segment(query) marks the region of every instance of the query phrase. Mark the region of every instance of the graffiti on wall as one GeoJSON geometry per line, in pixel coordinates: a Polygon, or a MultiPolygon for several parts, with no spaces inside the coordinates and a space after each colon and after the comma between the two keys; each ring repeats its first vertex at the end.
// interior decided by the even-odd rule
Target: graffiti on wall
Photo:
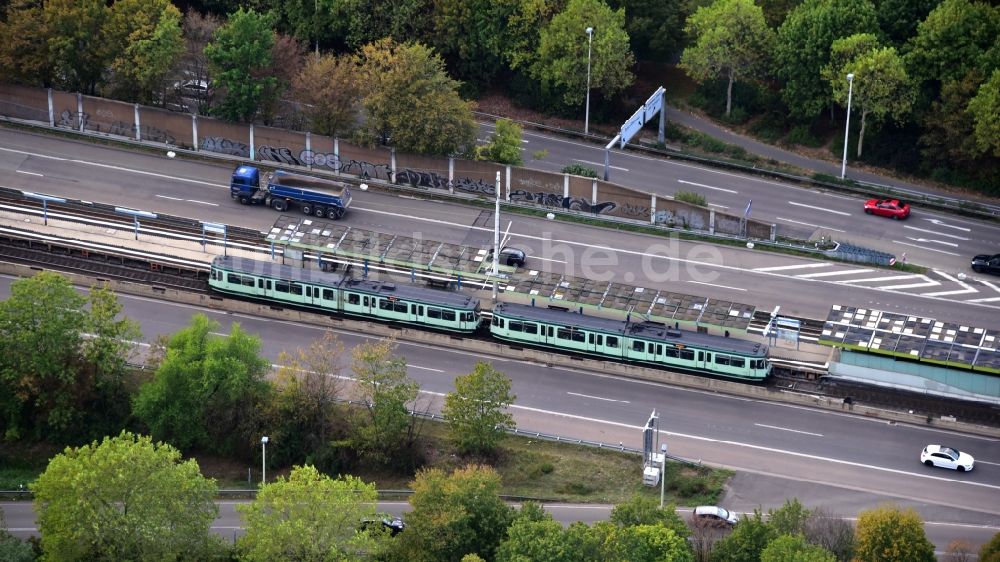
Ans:
{"type": "Polygon", "coordinates": [[[428,172],[407,168],[397,172],[397,182],[401,184],[407,184],[412,187],[419,188],[439,189],[446,190],[449,188],[449,183],[448,178],[433,172],[428,172]]]}
{"type": "Polygon", "coordinates": [[[247,158],[250,156],[249,146],[241,141],[235,141],[222,137],[213,137],[209,136],[202,139],[199,149],[247,158]]]}
{"type": "Polygon", "coordinates": [[[357,176],[363,179],[375,178],[382,179],[389,179],[391,171],[390,165],[385,163],[375,163],[358,159],[342,160],[334,153],[318,153],[311,150],[302,150],[296,155],[289,147],[264,145],[257,149],[256,154],[257,159],[282,163],[287,165],[324,167],[338,172],[357,176]]]}
{"type": "MultiPolygon", "coordinates": [[[[135,138],[136,128],[135,123],[117,120],[103,127],[100,123],[92,121],[88,113],[79,114],[75,111],[67,109],[59,113],[57,126],[79,130],[82,121],[84,130],[113,135],[135,138]]],[[[172,145],[176,143],[176,138],[168,132],[154,126],[142,125],[139,130],[141,139],[172,145]]],[[[98,110],[97,115],[104,118],[113,118],[113,113],[106,110],[98,110]]]]}
{"type": "Polygon", "coordinates": [[[608,201],[592,204],[588,199],[581,197],[566,197],[557,193],[542,191],[532,191],[525,189],[511,190],[510,201],[526,202],[553,207],[559,207],[570,210],[598,214],[609,213],[619,206],[616,202],[608,201]]]}

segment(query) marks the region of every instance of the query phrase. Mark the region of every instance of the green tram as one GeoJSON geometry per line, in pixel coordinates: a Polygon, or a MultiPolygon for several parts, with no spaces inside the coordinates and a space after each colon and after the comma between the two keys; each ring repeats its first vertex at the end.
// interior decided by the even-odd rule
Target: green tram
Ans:
{"type": "Polygon", "coordinates": [[[480,320],[478,299],[458,293],[407,285],[346,278],[340,275],[313,270],[230,256],[218,256],[212,262],[209,283],[211,288],[222,293],[286,303],[299,306],[392,322],[410,324],[436,329],[470,334],[476,331],[480,320]]]}
{"type": "Polygon", "coordinates": [[[506,303],[498,305],[494,308],[490,331],[493,336],[501,339],[527,343],[538,346],[623,360],[701,371],[725,377],[754,381],[763,380],[769,375],[771,368],[766,345],[749,341],[688,331],[670,329],[663,324],[645,321],[637,323],[612,320],[561,310],[506,303]]]}

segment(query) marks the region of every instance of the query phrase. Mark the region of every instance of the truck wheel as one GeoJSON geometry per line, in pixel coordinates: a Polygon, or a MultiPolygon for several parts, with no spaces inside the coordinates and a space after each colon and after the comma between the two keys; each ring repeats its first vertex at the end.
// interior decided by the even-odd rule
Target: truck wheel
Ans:
{"type": "Polygon", "coordinates": [[[306,215],[311,215],[312,213],[312,207],[308,204],[302,204],[301,209],[302,213],[306,215]]]}
{"type": "Polygon", "coordinates": [[[245,205],[249,204],[249,199],[245,196],[240,196],[239,199],[239,203],[243,205],[245,205]]]}
{"type": "Polygon", "coordinates": [[[285,201],[281,200],[273,200],[272,205],[273,209],[279,212],[284,212],[287,208],[285,201]]]}
{"type": "Polygon", "coordinates": [[[324,208],[317,206],[314,211],[314,215],[317,217],[321,218],[325,216],[326,212],[324,208]]]}
{"type": "Polygon", "coordinates": [[[334,219],[337,220],[341,219],[344,215],[346,211],[342,208],[339,207],[335,209],[335,214],[334,219]]]}
{"type": "Polygon", "coordinates": [[[339,209],[340,208],[332,207],[327,209],[327,217],[331,220],[337,220],[340,218],[339,209]]]}

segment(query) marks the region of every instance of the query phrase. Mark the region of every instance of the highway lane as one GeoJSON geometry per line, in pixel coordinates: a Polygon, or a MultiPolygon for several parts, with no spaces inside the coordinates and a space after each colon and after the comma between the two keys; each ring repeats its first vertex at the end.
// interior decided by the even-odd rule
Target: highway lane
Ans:
{"type": "MultiPolygon", "coordinates": [[[[925,533],[935,546],[936,552],[939,556],[945,553],[948,545],[953,539],[965,540],[974,548],[973,552],[977,552],[980,546],[988,541],[1000,528],[986,525],[974,525],[943,523],[932,521],[925,521],[925,533]]],[[[578,521],[589,524],[608,519],[612,506],[595,504],[587,505],[559,504],[544,504],[544,508],[558,521],[566,525],[578,521]]],[[[38,535],[34,512],[31,502],[0,502],[0,511],[4,512],[10,532],[21,539],[38,535]]],[[[242,521],[235,507],[248,501],[216,501],[219,508],[219,514],[210,529],[225,540],[232,541],[242,535],[243,531],[242,521]]],[[[382,501],[377,503],[379,511],[388,514],[405,516],[411,509],[407,502],[395,501],[382,501]]],[[[677,511],[680,516],[685,518],[690,515],[690,507],[678,507],[677,511]]],[[[846,518],[853,523],[856,518],[846,518]]]]}
{"type": "MultiPolygon", "coordinates": [[[[513,411],[519,427],[573,437],[641,447],[641,428],[653,408],[662,413],[660,429],[673,454],[743,471],[904,498],[922,505],[946,506],[963,515],[952,523],[1000,524],[1000,508],[994,500],[1000,495],[1000,441],[928,428],[888,423],[856,416],[688,390],[608,376],[599,372],[554,368],[510,358],[485,357],[463,351],[401,341],[399,351],[407,359],[409,375],[421,384],[422,394],[415,408],[437,410],[444,393],[451,391],[454,377],[470,372],[477,360],[487,359],[511,377],[517,401],[513,411]],[[975,454],[978,468],[968,475],[923,467],[917,460],[920,449],[929,442],[943,442],[975,454]]],[[[322,328],[203,310],[221,324],[220,333],[227,333],[235,320],[247,331],[262,336],[264,354],[274,362],[282,350],[290,351],[322,336],[322,328]]],[[[199,308],[122,295],[126,315],[139,320],[146,342],[188,325],[190,317],[199,308]]],[[[337,330],[343,342],[350,347],[368,337],[349,330],[337,330]]],[[[5,297],[10,280],[3,278],[0,297],[5,297]]],[[[776,500],[772,497],[753,497],[758,504],[776,500]]]]}
{"type": "MultiPolygon", "coordinates": [[[[642,154],[612,150],[611,162],[611,181],[667,196],[673,196],[679,191],[700,193],[717,210],[740,215],[752,199],[752,217],[777,224],[779,235],[805,238],[827,236],[900,255],[905,251],[911,261],[939,268],[968,268],[968,258],[975,254],[1000,252],[1000,226],[954,217],[915,207],[910,220],[897,224],[886,218],[865,216],[863,209],[864,197],[823,192],[773,180],[714,169],[683,161],[658,158],[642,154]]],[[[525,166],[559,172],[566,165],[578,163],[603,171],[604,147],[576,140],[558,138],[531,131],[525,131],[522,149],[525,166]],[[532,152],[548,149],[548,155],[541,160],[533,160],[532,152]]],[[[492,132],[492,126],[483,123],[482,130],[492,132]]]]}
{"type": "MultiPolygon", "coordinates": [[[[955,270],[916,275],[804,259],[589,227],[515,215],[503,216],[504,227],[512,220],[512,243],[525,248],[531,257],[527,267],[605,281],[612,281],[754,304],[768,310],[779,304],[787,314],[825,319],[830,304],[840,303],[945,319],[970,324],[982,324],[991,309],[1000,308],[1000,282],[957,280],[955,270]],[[814,298],[821,291],[824,299],[814,298]]],[[[170,213],[206,221],[227,223],[267,231],[278,216],[268,208],[236,206],[226,195],[230,167],[196,161],[169,160],[162,156],[129,153],[65,140],[31,136],[46,148],[0,148],[0,184],[60,196],[98,200],[155,212],[170,213]],[[85,152],[84,157],[68,159],[77,145],[85,152]]],[[[491,245],[492,235],[488,210],[407,197],[402,204],[394,195],[355,191],[355,208],[343,224],[427,239],[485,246],[491,245]]],[[[947,226],[959,225],[950,218],[947,226]]]]}

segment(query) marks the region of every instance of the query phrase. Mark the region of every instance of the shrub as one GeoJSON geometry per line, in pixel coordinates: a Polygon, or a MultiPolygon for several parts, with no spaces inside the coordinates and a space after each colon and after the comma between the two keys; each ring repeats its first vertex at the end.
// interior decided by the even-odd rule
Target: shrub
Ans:
{"type": "Polygon", "coordinates": [[[787,143],[816,148],[823,144],[810,132],[808,125],[797,125],[791,129],[785,140],[787,143]]]}
{"type": "Polygon", "coordinates": [[[674,197],[675,200],[685,202],[696,206],[707,207],[707,202],[705,197],[699,193],[682,191],[678,191],[674,197]]]}
{"type": "Polygon", "coordinates": [[[714,153],[721,153],[725,151],[727,146],[724,142],[712,137],[701,134],[699,139],[701,145],[706,151],[714,153]]]}
{"type": "Polygon", "coordinates": [[[591,168],[578,164],[571,164],[562,168],[561,172],[575,175],[593,178],[598,178],[598,174],[591,168]]]}

